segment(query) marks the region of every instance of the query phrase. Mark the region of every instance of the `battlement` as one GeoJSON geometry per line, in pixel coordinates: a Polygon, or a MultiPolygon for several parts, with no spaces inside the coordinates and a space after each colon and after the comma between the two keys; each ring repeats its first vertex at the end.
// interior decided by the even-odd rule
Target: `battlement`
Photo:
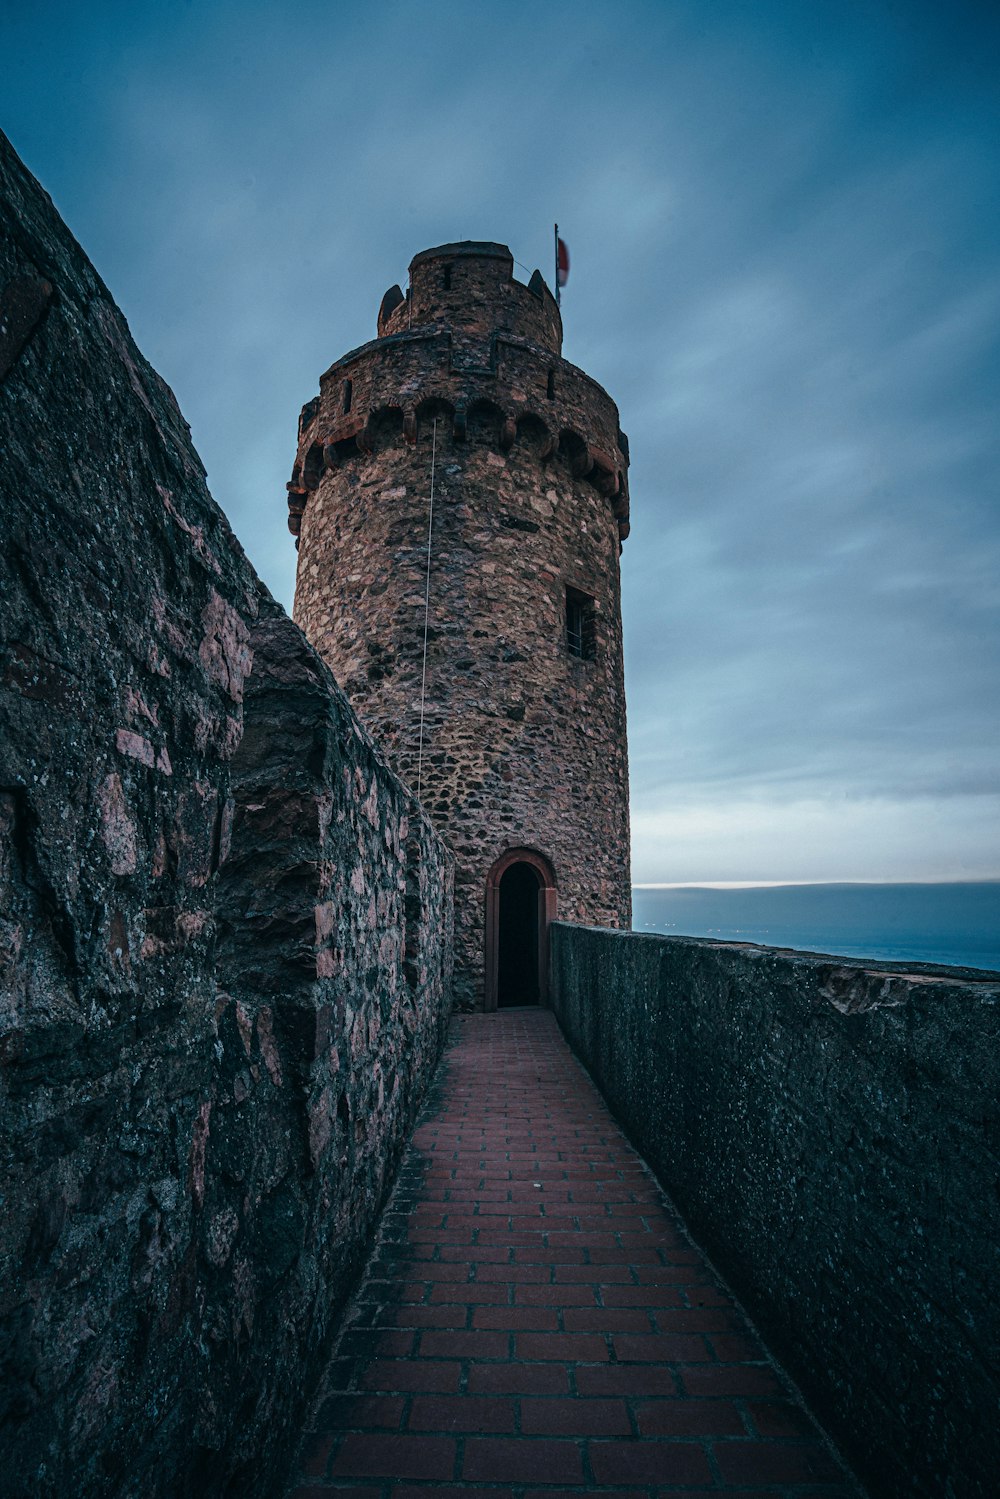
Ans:
{"type": "Polygon", "coordinates": [[[378,331],[380,337],[433,325],[445,325],[459,338],[480,343],[499,331],[523,338],[558,356],[562,345],[562,321],[558,305],[539,271],[535,271],[526,285],[514,277],[514,259],[508,247],[500,243],[467,241],[427,249],[417,254],[410,263],[408,291],[395,286],[384,295],[379,314],[378,331]]]}
{"type": "Polygon", "coordinates": [[[614,401],[596,381],[561,357],[562,323],[557,303],[537,270],[527,284],[514,280],[512,254],[503,244],[470,241],[424,250],[411,261],[409,291],[394,287],[382,297],[377,338],[341,356],[320,379],[320,393],[302,408],[296,459],[288,486],[289,530],[298,538],[305,509],[325,473],[360,455],[362,460],[389,446],[415,446],[428,422],[438,421],[438,438],[461,447],[490,445],[499,456],[526,444],[542,466],[564,460],[573,479],[588,481],[608,502],[620,542],[629,535],[628,446],[614,401]]]}

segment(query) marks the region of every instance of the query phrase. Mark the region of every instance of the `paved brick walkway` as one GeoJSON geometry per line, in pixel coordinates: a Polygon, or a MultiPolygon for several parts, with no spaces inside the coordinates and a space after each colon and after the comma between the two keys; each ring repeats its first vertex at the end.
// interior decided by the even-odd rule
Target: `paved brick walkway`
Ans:
{"type": "Polygon", "coordinates": [[[294,1499],[421,1499],[466,1494],[505,1499],[552,1499],[580,1493],[638,1497],[752,1495],[757,1499],[854,1499],[855,1490],[833,1462],[747,1323],[686,1237],[682,1224],[612,1119],[546,1011],[519,1010],[455,1019],[452,1045],[412,1143],[371,1264],[331,1365],[314,1426],[300,1453],[294,1499]]]}

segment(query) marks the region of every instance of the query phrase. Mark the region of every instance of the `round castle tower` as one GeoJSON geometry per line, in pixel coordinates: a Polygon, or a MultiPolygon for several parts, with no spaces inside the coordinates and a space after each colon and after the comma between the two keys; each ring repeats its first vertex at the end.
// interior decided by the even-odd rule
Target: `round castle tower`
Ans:
{"type": "Polygon", "coordinates": [[[455,992],[459,1008],[544,1000],[548,922],[554,918],[627,928],[631,920],[627,760],[619,569],[620,544],[628,532],[628,447],[614,403],[600,386],[561,357],[562,324],[558,305],[537,270],[526,285],[514,279],[511,251],[499,244],[466,242],[423,251],[411,262],[409,290],[393,287],[381,301],[377,338],[342,357],[321,378],[319,396],[303,408],[289,501],[289,524],[299,548],[294,617],[329,666],[394,768],[412,788],[455,854],[455,992]]]}

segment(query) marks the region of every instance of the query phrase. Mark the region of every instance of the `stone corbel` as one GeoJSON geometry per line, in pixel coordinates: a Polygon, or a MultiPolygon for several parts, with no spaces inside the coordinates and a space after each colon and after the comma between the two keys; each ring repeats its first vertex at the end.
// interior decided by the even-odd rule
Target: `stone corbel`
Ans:
{"type": "Polygon", "coordinates": [[[611,457],[598,449],[589,448],[593,463],[597,471],[593,481],[599,492],[609,498],[617,496],[620,486],[617,466],[611,457]]]}
{"type": "Polygon", "coordinates": [[[512,418],[507,416],[501,428],[499,440],[500,447],[505,450],[511,448],[516,440],[517,432],[516,421],[512,418]]]}
{"type": "Polygon", "coordinates": [[[286,487],[288,491],[287,497],[288,511],[288,528],[292,535],[298,537],[301,527],[302,517],[308,496],[307,491],[300,486],[289,484],[286,487]]]}

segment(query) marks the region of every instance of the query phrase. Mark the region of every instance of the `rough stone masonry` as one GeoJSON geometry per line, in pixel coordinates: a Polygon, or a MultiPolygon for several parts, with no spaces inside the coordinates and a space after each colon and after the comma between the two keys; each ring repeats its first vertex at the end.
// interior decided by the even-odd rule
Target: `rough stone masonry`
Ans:
{"type": "Polygon", "coordinates": [[[996,1293],[1000,1264],[997,1161],[1000,1150],[1000,974],[950,967],[875,963],[731,943],[554,925],[552,947],[552,1005],[562,1029],[629,1135],[655,1169],[700,1243],[711,1255],[858,1474],[880,1499],[992,1499],[1000,1467],[1000,1321],[996,1293]]]}
{"type": "Polygon", "coordinates": [[[631,921],[627,760],[619,566],[620,544],[628,532],[628,447],[614,403],[599,385],[561,357],[562,324],[556,303],[537,271],[526,285],[514,278],[512,254],[504,245],[469,241],[422,252],[411,263],[408,291],[393,287],[381,302],[377,339],[339,358],[321,379],[320,394],[303,409],[289,497],[290,527],[300,546],[294,617],[332,669],[362,720],[424,805],[456,856],[456,1001],[462,1008],[494,1007],[497,996],[496,952],[489,946],[491,874],[520,850],[534,855],[552,889],[548,915],[627,929],[631,921]],[[426,682],[422,679],[425,619],[427,627],[426,682]]]}
{"type": "Polygon", "coordinates": [[[214,502],[172,394],[137,351],[120,311],[40,188],[0,135],[0,1103],[0,1414],[4,1495],[265,1495],[321,1365],[329,1331],[359,1262],[442,1039],[450,976],[450,858],[410,794],[389,770],[323,664],[259,582],[214,502]]]}

